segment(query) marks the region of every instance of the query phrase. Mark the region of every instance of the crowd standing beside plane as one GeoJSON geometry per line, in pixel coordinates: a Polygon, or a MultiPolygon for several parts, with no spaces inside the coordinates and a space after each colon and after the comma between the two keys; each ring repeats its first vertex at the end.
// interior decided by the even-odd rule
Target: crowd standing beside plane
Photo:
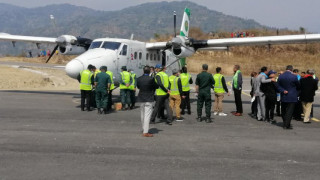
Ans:
{"type": "MultiPolygon", "coordinates": [[[[166,68],[159,63],[154,67],[145,66],[141,77],[137,78],[135,73],[131,70],[127,71],[126,65],[121,68],[120,93],[121,102],[123,111],[134,109],[136,100],[136,89],[139,89],[137,101],[141,103],[141,119],[144,138],[154,136],[149,133],[149,124],[155,124],[157,118],[169,125],[174,121],[184,121],[182,115],[187,114],[191,115],[190,96],[190,84],[193,84],[193,79],[184,66],[181,71],[174,69],[170,77],[166,72],[166,68]]],[[[260,73],[253,72],[251,75],[251,82],[252,88],[251,92],[252,102],[250,115],[259,121],[275,124],[274,114],[275,108],[278,116],[282,117],[284,129],[292,129],[291,123],[291,119],[302,121],[301,114],[304,115],[303,123],[310,123],[310,119],[313,115],[313,108],[312,104],[314,100],[315,92],[318,88],[318,80],[313,69],[300,73],[289,64],[284,72],[280,72],[278,77],[276,77],[277,72],[273,70],[268,71],[268,67],[262,67],[260,73]]],[[[221,67],[217,67],[214,75],[208,73],[208,64],[203,64],[201,73],[197,75],[195,83],[196,87],[197,107],[197,121],[200,122],[212,123],[212,119],[211,114],[219,116],[228,116],[223,111],[223,100],[225,94],[230,95],[221,67]],[[213,89],[215,98],[214,108],[212,108],[211,88],[213,89]],[[202,116],[202,110],[205,105],[205,117],[202,116]]],[[[81,97],[81,110],[85,112],[85,104],[87,111],[92,111],[91,106],[97,108],[99,114],[108,114],[112,109],[112,92],[115,88],[113,80],[113,73],[109,71],[107,67],[103,65],[98,71],[93,65],[89,65],[87,70],[81,71],[78,77],[80,83],[81,97]]],[[[236,111],[230,112],[235,116],[242,116],[243,112],[242,101],[241,97],[243,80],[239,64],[233,67],[234,73],[232,80],[232,90],[234,93],[236,111]]]]}

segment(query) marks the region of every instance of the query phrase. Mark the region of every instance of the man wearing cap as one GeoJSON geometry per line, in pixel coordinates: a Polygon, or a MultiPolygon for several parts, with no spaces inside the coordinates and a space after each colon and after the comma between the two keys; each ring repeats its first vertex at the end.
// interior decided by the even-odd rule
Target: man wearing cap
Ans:
{"type": "Polygon", "coordinates": [[[256,85],[255,92],[254,92],[257,99],[258,108],[257,119],[259,121],[266,121],[266,112],[265,101],[266,97],[265,94],[267,90],[263,87],[266,87],[261,85],[265,83],[275,82],[275,78],[269,79],[267,73],[268,73],[267,68],[268,67],[262,67],[260,73],[256,79],[255,87],[256,85]]]}
{"type": "Polygon", "coordinates": [[[197,107],[197,112],[198,116],[197,121],[200,122],[202,121],[202,109],[205,102],[205,107],[206,117],[205,121],[208,123],[210,123],[212,122],[211,117],[211,108],[212,104],[211,99],[211,88],[213,88],[215,83],[212,74],[208,73],[208,65],[203,63],[202,68],[203,69],[201,73],[197,75],[196,82],[196,93],[198,94],[197,107]]]}
{"type": "MultiPolygon", "coordinates": [[[[276,121],[274,119],[274,113],[275,107],[277,100],[277,83],[273,81],[270,82],[261,84],[261,89],[263,89],[264,90],[265,100],[266,116],[265,114],[266,121],[272,123],[276,123],[276,121]]],[[[274,79],[277,72],[273,71],[275,70],[270,70],[267,75],[268,75],[268,79],[274,79]]]]}
{"type": "Polygon", "coordinates": [[[137,83],[137,79],[136,75],[133,71],[132,69],[128,69],[130,70],[127,72],[129,72],[132,79],[132,83],[129,87],[130,93],[130,98],[131,102],[130,109],[133,109],[135,106],[136,99],[135,99],[137,83]]]}
{"type": "Polygon", "coordinates": [[[315,92],[318,90],[318,81],[314,80],[313,75],[314,77],[314,71],[313,69],[309,69],[306,76],[300,79],[301,89],[300,99],[302,103],[303,110],[304,116],[304,123],[311,123],[310,118],[311,111],[312,105],[314,101],[315,92]]]}
{"type": "MultiPolygon", "coordinates": [[[[181,113],[180,109],[181,101],[182,89],[181,79],[179,77],[179,71],[175,69],[172,72],[173,75],[169,77],[170,89],[170,95],[169,99],[170,103],[169,102],[171,110],[176,112],[176,120],[179,121],[183,121],[183,118],[181,117],[181,113]]],[[[185,98],[185,96],[182,96],[182,98],[185,98]]]]}
{"type": "Polygon", "coordinates": [[[87,111],[91,111],[90,107],[91,103],[91,99],[92,95],[91,95],[93,87],[92,89],[93,84],[94,86],[94,81],[93,66],[90,64],[86,70],[81,71],[77,78],[80,84],[81,96],[81,111],[84,111],[85,102],[86,104],[87,111]]]}
{"type": "Polygon", "coordinates": [[[170,92],[169,87],[169,78],[167,74],[165,72],[166,68],[161,66],[162,65],[158,64],[156,66],[157,69],[161,69],[160,72],[157,73],[155,77],[155,80],[159,87],[156,91],[156,103],[151,117],[151,121],[155,122],[156,115],[160,112],[160,116],[164,116],[163,112],[161,112],[161,106],[164,106],[165,110],[166,109],[168,116],[167,121],[166,119],[166,124],[171,125],[172,125],[172,112],[169,106],[169,96],[170,92]]]}
{"type": "Polygon", "coordinates": [[[182,73],[180,75],[182,86],[182,96],[185,96],[185,98],[182,98],[181,107],[181,113],[182,115],[185,114],[185,110],[187,107],[187,112],[190,116],[191,112],[190,99],[190,84],[194,83],[193,82],[191,75],[187,72],[187,67],[183,67],[182,69],[182,73]]]}
{"type": "Polygon", "coordinates": [[[97,74],[95,78],[96,96],[96,100],[98,112],[98,114],[102,114],[102,112],[107,113],[108,95],[109,90],[110,92],[110,87],[111,81],[110,76],[106,73],[107,69],[107,67],[106,66],[102,66],[100,69],[101,72],[97,74]]]}
{"type": "Polygon", "coordinates": [[[122,66],[121,70],[122,72],[120,73],[121,77],[120,82],[120,93],[122,106],[122,110],[127,110],[131,104],[130,91],[129,87],[132,83],[132,79],[130,74],[127,70],[126,66],[122,66]],[[126,106],[127,104],[127,108],[126,106]]]}

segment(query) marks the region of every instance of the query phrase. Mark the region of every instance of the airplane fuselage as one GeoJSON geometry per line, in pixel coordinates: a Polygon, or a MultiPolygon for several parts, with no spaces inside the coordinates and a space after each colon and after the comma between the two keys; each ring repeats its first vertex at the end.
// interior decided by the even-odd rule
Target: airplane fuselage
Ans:
{"type": "Polygon", "coordinates": [[[121,67],[125,66],[135,72],[140,77],[143,73],[143,67],[147,65],[150,66],[154,66],[157,64],[170,65],[167,70],[171,75],[171,69],[179,69],[180,65],[179,61],[176,61],[176,57],[169,51],[163,52],[159,50],[147,50],[146,43],[134,40],[113,38],[103,38],[99,39],[95,39],[91,44],[90,48],[84,53],[69,62],[66,66],[66,73],[71,77],[76,79],[80,72],[81,71],[87,68],[89,64],[95,65],[98,69],[102,66],[107,66],[109,71],[113,71],[115,80],[117,82],[120,78],[121,67]]]}

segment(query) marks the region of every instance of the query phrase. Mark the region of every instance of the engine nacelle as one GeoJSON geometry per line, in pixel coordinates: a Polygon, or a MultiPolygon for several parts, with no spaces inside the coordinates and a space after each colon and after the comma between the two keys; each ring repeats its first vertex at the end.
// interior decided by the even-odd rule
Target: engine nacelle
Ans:
{"type": "Polygon", "coordinates": [[[59,46],[59,53],[63,54],[64,55],[78,55],[83,53],[87,50],[83,47],[74,45],[69,45],[65,46],[59,46]]]}
{"type": "Polygon", "coordinates": [[[185,58],[191,56],[195,53],[195,51],[193,47],[188,47],[186,48],[182,46],[178,48],[176,47],[172,49],[173,54],[178,58],[185,58]]]}
{"type": "Polygon", "coordinates": [[[80,45],[77,37],[69,35],[63,35],[59,37],[58,36],[57,43],[59,46],[59,52],[64,55],[78,55],[83,53],[87,50],[86,47],[80,45]]]}

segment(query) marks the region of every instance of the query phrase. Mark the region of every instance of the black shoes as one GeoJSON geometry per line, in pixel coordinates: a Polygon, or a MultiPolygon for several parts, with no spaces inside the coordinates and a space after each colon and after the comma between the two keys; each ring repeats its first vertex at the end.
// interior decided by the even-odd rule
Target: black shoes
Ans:
{"type": "Polygon", "coordinates": [[[184,115],[185,113],[185,111],[183,109],[181,112],[181,115],[184,115]]]}
{"type": "Polygon", "coordinates": [[[172,124],[172,122],[166,122],[166,124],[171,126],[172,124]]]}
{"type": "Polygon", "coordinates": [[[212,123],[213,122],[210,117],[206,117],[206,123],[212,123]]]}
{"type": "Polygon", "coordinates": [[[191,115],[191,110],[188,110],[187,114],[190,115],[191,115]]]}

